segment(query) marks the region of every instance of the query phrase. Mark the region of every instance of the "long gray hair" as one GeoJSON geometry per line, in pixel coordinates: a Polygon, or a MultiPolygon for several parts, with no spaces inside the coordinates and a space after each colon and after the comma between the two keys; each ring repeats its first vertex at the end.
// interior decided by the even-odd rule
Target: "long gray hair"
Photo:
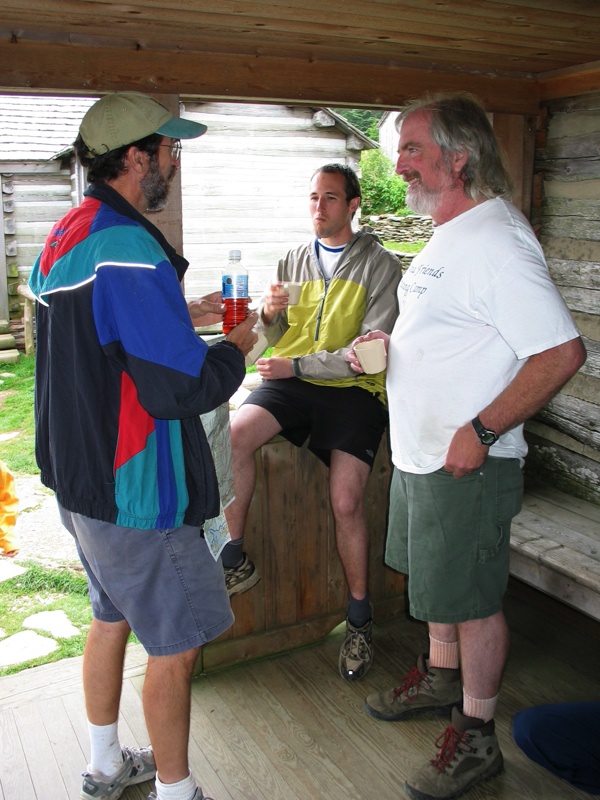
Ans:
{"type": "Polygon", "coordinates": [[[476,97],[466,92],[432,94],[411,102],[402,109],[395,123],[397,131],[406,118],[416,112],[422,111],[430,115],[430,134],[434,142],[441,148],[444,159],[448,164],[450,153],[465,152],[469,155],[461,173],[465,194],[475,201],[482,196],[489,198],[500,196],[509,198],[513,189],[512,181],[506,169],[498,141],[484,109],[476,97]]]}

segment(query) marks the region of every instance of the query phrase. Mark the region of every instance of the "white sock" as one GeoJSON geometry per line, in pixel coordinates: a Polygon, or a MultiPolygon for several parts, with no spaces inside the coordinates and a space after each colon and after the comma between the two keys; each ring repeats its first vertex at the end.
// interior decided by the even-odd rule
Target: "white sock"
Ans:
{"type": "Polygon", "coordinates": [[[485,723],[493,719],[498,698],[498,695],[491,698],[480,699],[471,697],[463,691],[463,712],[464,716],[480,719],[485,723]]]}
{"type": "Polygon", "coordinates": [[[91,748],[91,759],[89,768],[91,772],[100,772],[107,776],[112,776],[119,770],[123,763],[123,755],[118,736],[118,722],[103,726],[98,726],[88,722],[88,729],[91,748]]]}
{"type": "Polygon", "coordinates": [[[194,796],[197,787],[197,783],[193,775],[190,770],[188,777],[178,782],[169,784],[163,784],[160,780],[157,773],[155,781],[157,800],[191,800],[194,796]]]}
{"type": "Polygon", "coordinates": [[[450,642],[443,642],[436,639],[429,634],[430,649],[429,660],[429,666],[434,667],[450,669],[457,669],[459,666],[459,650],[458,641],[450,642]]]}

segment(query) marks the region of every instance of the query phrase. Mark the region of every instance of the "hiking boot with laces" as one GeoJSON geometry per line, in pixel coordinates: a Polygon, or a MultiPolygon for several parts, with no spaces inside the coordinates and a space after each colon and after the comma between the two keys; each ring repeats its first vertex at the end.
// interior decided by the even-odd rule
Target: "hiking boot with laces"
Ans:
{"type": "MultiPolygon", "coordinates": [[[[203,795],[201,788],[198,786],[194,795],[190,800],[213,800],[207,796],[203,795]]],[[[149,794],[147,800],[157,800],[157,795],[153,792],[149,794]]]]}
{"type": "Polygon", "coordinates": [[[117,800],[128,786],[151,780],[155,777],[156,769],[152,749],[148,747],[139,749],[124,747],[122,751],[123,755],[123,765],[113,776],[107,776],[100,772],[83,772],[84,779],[80,796],[81,800],[117,800]]]}
{"type": "Polygon", "coordinates": [[[338,664],[340,675],[348,681],[358,680],[364,676],[371,666],[373,658],[372,637],[372,619],[368,620],[362,627],[356,627],[346,618],[346,636],[340,649],[338,664]]]}
{"type": "Polygon", "coordinates": [[[486,723],[479,719],[464,716],[456,706],[452,711],[452,722],[435,742],[440,749],[438,755],[404,784],[404,790],[412,800],[453,800],[466,793],[477,784],[493,777],[503,770],[503,757],[498,744],[493,720],[486,723]]]}
{"type": "Polygon", "coordinates": [[[227,592],[230,597],[234,595],[244,593],[253,587],[261,579],[253,562],[249,559],[248,555],[244,553],[244,558],[239,566],[232,568],[224,568],[225,577],[227,592]]]}
{"type": "Polygon", "coordinates": [[[427,654],[423,654],[418,657],[416,665],[404,677],[398,687],[383,693],[373,693],[365,699],[365,709],[370,716],[386,721],[394,721],[406,719],[422,713],[445,713],[462,701],[462,690],[459,669],[450,669],[427,666],[427,654]]]}

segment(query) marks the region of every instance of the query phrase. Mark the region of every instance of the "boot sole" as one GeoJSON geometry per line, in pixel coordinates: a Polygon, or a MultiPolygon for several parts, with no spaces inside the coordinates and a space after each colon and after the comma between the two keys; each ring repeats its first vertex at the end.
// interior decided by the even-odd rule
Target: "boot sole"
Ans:
{"type": "Polygon", "coordinates": [[[448,716],[452,709],[459,701],[454,702],[448,705],[442,706],[425,706],[417,708],[413,708],[405,711],[394,714],[388,714],[379,711],[373,708],[365,701],[365,711],[372,717],[384,721],[400,721],[429,713],[439,716],[448,716]]]}
{"type": "Polygon", "coordinates": [[[406,782],[403,787],[404,792],[413,800],[455,800],[470,791],[473,787],[498,775],[503,771],[504,765],[502,753],[500,751],[498,756],[486,770],[472,779],[469,783],[459,790],[451,794],[445,795],[435,795],[427,794],[409,786],[406,782]]]}
{"type": "Polygon", "coordinates": [[[229,597],[245,593],[256,585],[261,579],[259,574],[256,572],[244,581],[238,584],[231,589],[227,590],[229,597]]]}

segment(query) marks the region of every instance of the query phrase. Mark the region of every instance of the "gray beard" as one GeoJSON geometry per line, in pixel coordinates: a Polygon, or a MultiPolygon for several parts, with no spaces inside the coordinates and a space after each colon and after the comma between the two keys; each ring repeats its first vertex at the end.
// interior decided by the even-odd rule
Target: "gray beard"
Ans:
{"type": "Polygon", "coordinates": [[[145,177],[141,179],[140,186],[146,200],[147,206],[147,212],[158,212],[164,209],[167,203],[170,186],[171,174],[167,180],[161,175],[156,161],[152,161],[148,172],[145,177]]]}
{"type": "Polygon", "coordinates": [[[415,188],[407,188],[405,201],[407,207],[416,214],[432,216],[439,202],[439,193],[423,190],[423,186],[419,186],[415,188]]]}

